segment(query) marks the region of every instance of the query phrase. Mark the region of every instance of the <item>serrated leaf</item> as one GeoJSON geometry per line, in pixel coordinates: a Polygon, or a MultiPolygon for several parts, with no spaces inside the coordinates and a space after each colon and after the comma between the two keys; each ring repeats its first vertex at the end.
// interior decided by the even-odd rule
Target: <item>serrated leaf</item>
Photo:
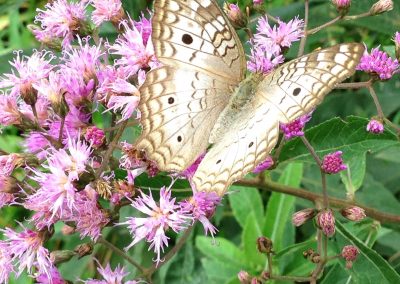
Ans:
{"type": "MultiPolygon", "coordinates": [[[[348,116],[345,121],[339,118],[334,118],[309,129],[305,133],[306,137],[313,146],[317,154],[321,157],[331,152],[339,151],[343,151],[343,158],[345,162],[351,158],[358,157],[367,152],[372,153],[391,147],[399,143],[395,134],[387,130],[383,134],[379,135],[372,134],[366,131],[367,119],[353,116],[348,116]]],[[[311,155],[300,139],[296,138],[288,142],[283,148],[280,157],[280,161],[286,161],[295,160],[311,162],[312,160],[311,155]]]]}
{"type": "Polygon", "coordinates": [[[228,240],[223,238],[218,238],[220,237],[214,239],[210,237],[198,236],[196,239],[196,246],[203,254],[212,259],[224,263],[230,263],[233,265],[240,267],[246,267],[247,265],[244,253],[239,250],[233,243],[228,240]]]}
{"type": "Polygon", "coordinates": [[[263,218],[264,214],[264,210],[261,197],[259,192],[256,188],[235,186],[231,186],[230,191],[231,192],[228,196],[231,207],[234,215],[236,219],[243,229],[245,227],[248,215],[252,213],[259,226],[262,226],[263,218]]]}
{"type": "Polygon", "coordinates": [[[264,267],[267,259],[265,255],[259,252],[257,248],[257,239],[263,235],[261,229],[261,227],[257,221],[252,211],[247,217],[246,225],[243,230],[242,239],[246,260],[251,266],[254,270],[259,271],[264,267]]]}
{"type": "MultiPolygon", "coordinates": [[[[400,283],[400,276],[387,261],[380,256],[377,252],[371,249],[360,240],[352,234],[339,222],[336,223],[337,232],[336,237],[338,246],[340,247],[351,244],[356,246],[359,249],[360,253],[356,261],[354,261],[352,269],[347,270],[352,277],[352,281],[355,283],[393,283],[400,283]]],[[[343,264],[343,261],[339,263],[343,264]]]]}

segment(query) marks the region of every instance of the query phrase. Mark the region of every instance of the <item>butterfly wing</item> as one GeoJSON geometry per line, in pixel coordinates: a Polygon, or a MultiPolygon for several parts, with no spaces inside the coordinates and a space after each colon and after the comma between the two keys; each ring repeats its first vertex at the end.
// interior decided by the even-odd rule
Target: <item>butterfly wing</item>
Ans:
{"type": "Polygon", "coordinates": [[[231,124],[224,127],[216,125],[214,129],[228,129],[224,132],[212,133],[212,137],[219,137],[201,162],[198,169],[193,178],[193,182],[197,191],[215,191],[222,195],[227,189],[230,184],[239,179],[252,170],[265,159],[276,144],[279,134],[279,123],[288,123],[303,115],[308,113],[320,103],[326,94],[330,92],[337,84],[353,74],[363,52],[365,48],[360,44],[351,43],[339,45],[315,52],[286,63],[264,78],[256,88],[254,96],[245,107],[240,110],[234,117],[220,120],[225,121],[231,120],[231,124]]]}
{"type": "Polygon", "coordinates": [[[188,167],[208,147],[208,138],[215,121],[228,102],[229,98],[235,87],[243,79],[246,65],[242,46],[234,30],[217,4],[212,0],[159,0],[154,2],[154,13],[152,21],[153,32],[152,39],[156,56],[165,66],[151,71],[147,74],[146,80],[140,89],[141,99],[138,107],[141,113],[141,122],[143,130],[136,143],[137,148],[145,151],[149,159],[155,161],[160,170],[171,171],[181,171],[188,167]]]}

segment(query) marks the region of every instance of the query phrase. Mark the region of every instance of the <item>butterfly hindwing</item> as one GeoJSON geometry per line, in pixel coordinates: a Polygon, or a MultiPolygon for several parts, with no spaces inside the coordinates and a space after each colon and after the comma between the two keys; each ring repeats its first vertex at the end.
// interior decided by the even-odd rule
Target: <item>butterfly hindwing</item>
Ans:
{"type": "MultiPolygon", "coordinates": [[[[289,62],[276,69],[273,73],[266,76],[257,86],[253,96],[245,106],[234,117],[217,119],[220,121],[231,121],[227,130],[217,134],[211,133],[215,143],[200,164],[198,169],[193,178],[193,182],[197,191],[215,191],[222,195],[227,189],[229,185],[254,169],[258,164],[264,160],[276,144],[279,133],[279,123],[288,123],[303,115],[308,113],[320,103],[325,95],[333,89],[337,84],[353,74],[364,49],[363,45],[350,43],[335,46],[309,54],[289,62]]],[[[215,129],[222,129],[216,125],[215,129]]]]}

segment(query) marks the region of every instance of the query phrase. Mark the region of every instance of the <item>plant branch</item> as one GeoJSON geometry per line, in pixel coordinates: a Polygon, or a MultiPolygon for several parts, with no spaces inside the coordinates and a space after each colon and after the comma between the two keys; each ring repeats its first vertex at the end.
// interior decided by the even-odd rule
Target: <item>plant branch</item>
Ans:
{"type": "Polygon", "coordinates": [[[306,35],[310,35],[314,34],[318,32],[324,28],[325,28],[332,25],[343,18],[340,15],[335,18],[329,21],[322,25],[315,28],[311,29],[307,31],[306,30],[306,35]]]}
{"type": "MultiPolygon", "coordinates": [[[[255,177],[251,179],[244,179],[237,182],[234,184],[241,186],[255,187],[260,189],[265,190],[287,194],[315,202],[322,201],[324,197],[320,194],[314,193],[304,189],[292,187],[280,184],[276,182],[266,179],[265,181],[261,181],[255,177]]],[[[332,197],[328,197],[329,204],[333,207],[340,208],[351,206],[357,206],[363,208],[368,216],[374,219],[383,223],[400,223],[400,215],[396,215],[380,211],[375,209],[358,203],[354,201],[348,200],[332,197]]]]}
{"type": "Polygon", "coordinates": [[[305,9],[304,27],[304,35],[301,39],[299,48],[298,53],[298,57],[302,56],[304,53],[305,46],[307,38],[307,30],[309,14],[309,0],[305,0],[305,5],[304,3],[305,9]]]}
{"type": "Polygon", "coordinates": [[[367,88],[371,85],[372,81],[373,80],[368,80],[370,81],[361,82],[345,83],[341,83],[337,85],[336,85],[335,89],[354,89],[367,88]]]}
{"type": "Polygon", "coordinates": [[[385,117],[385,116],[382,109],[377,96],[376,93],[371,85],[367,87],[370,93],[376,107],[379,119],[383,120],[385,117]]]}

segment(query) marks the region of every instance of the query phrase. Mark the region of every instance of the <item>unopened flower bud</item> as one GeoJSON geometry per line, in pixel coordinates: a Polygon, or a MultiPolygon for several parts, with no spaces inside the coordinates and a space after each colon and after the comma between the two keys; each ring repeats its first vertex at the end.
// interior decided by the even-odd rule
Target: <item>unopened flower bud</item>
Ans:
{"type": "Polygon", "coordinates": [[[351,206],[353,207],[348,207],[341,210],[341,212],[342,216],[343,216],[349,220],[354,221],[359,221],[363,220],[366,216],[365,211],[364,209],[356,206],[351,206]]]}
{"type": "Polygon", "coordinates": [[[307,221],[311,219],[315,216],[316,212],[316,210],[312,208],[308,208],[300,211],[296,212],[292,215],[292,221],[293,225],[297,226],[297,227],[302,225],[303,224],[307,221]]]}
{"type": "Polygon", "coordinates": [[[237,276],[241,284],[250,284],[251,280],[251,277],[247,271],[241,270],[238,274],[237,276]]]}
{"type": "Polygon", "coordinates": [[[260,280],[256,277],[254,277],[252,278],[250,283],[253,284],[262,284],[261,280],[260,280]]]}
{"type": "Polygon", "coordinates": [[[85,140],[86,140],[91,143],[93,148],[98,148],[102,146],[104,144],[105,140],[105,134],[103,130],[95,126],[93,126],[87,128],[85,134],[85,140]]]}
{"type": "Polygon", "coordinates": [[[33,88],[32,83],[30,82],[26,82],[20,86],[20,95],[26,104],[30,105],[31,106],[35,105],[35,104],[37,100],[37,90],[33,88]]]}
{"type": "Polygon", "coordinates": [[[332,0],[333,6],[334,4],[339,13],[343,15],[347,13],[351,4],[351,0],[332,0]]]}
{"type": "Polygon", "coordinates": [[[61,263],[69,261],[72,257],[76,255],[77,254],[73,251],[67,250],[60,250],[56,251],[52,251],[50,254],[50,259],[55,265],[61,263]]]}
{"type": "Polygon", "coordinates": [[[260,173],[265,170],[269,169],[274,163],[273,159],[269,156],[264,160],[264,161],[260,163],[254,168],[252,172],[256,174],[260,173]]]}
{"type": "Polygon", "coordinates": [[[306,258],[309,258],[310,256],[314,255],[315,251],[314,250],[310,248],[303,252],[303,256],[306,258]]]}
{"type": "Polygon", "coordinates": [[[346,260],[346,268],[349,269],[352,267],[354,261],[355,261],[359,254],[359,250],[354,246],[353,245],[349,245],[342,248],[341,256],[346,260]]]}
{"type": "Polygon", "coordinates": [[[93,251],[93,247],[92,245],[88,243],[84,243],[77,246],[74,250],[74,252],[78,254],[79,258],[81,258],[92,253],[93,251]]]}
{"type": "Polygon", "coordinates": [[[253,0],[253,5],[256,6],[261,6],[263,4],[264,0],[253,0]]]}
{"type": "Polygon", "coordinates": [[[326,210],[320,211],[316,217],[316,221],[317,225],[323,232],[326,236],[330,237],[334,235],[335,231],[335,219],[332,210],[328,209],[326,210]]]}
{"type": "Polygon", "coordinates": [[[65,92],[61,94],[59,93],[52,93],[48,95],[48,98],[55,113],[62,117],[65,117],[67,114],[69,110],[69,107],[65,99],[66,92],[65,94],[65,92]]]}
{"type": "Polygon", "coordinates": [[[247,24],[247,20],[246,18],[240,9],[238,5],[229,3],[224,3],[224,10],[226,14],[231,22],[234,28],[242,28],[246,26],[247,24]]]}
{"type": "Polygon", "coordinates": [[[371,119],[368,124],[366,128],[367,131],[374,134],[379,134],[383,133],[384,129],[384,125],[378,120],[374,119],[371,119]]]}
{"type": "Polygon", "coordinates": [[[336,151],[336,152],[328,154],[324,156],[321,167],[324,172],[328,174],[335,174],[343,170],[347,170],[347,166],[343,163],[342,157],[342,152],[340,151],[336,151]]]}
{"type": "Polygon", "coordinates": [[[269,238],[265,237],[259,237],[257,240],[257,247],[259,252],[264,253],[271,253],[272,251],[273,246],[272,242],[269,238]]]}
{"type": "Polygon", "coordinates": [[[396,32],[394,36],[393,40],[395,44],[395,55],[398,60],[400,60],[400,32],[396,32]]]}
{"type": "Polygon", "coordinates": [[[370,14],[373,15],[375,15],[390,11],[393,9],[393,1],[391,0],[381,0],[373,4],[373,5],[370,10],[370,14]]]}

